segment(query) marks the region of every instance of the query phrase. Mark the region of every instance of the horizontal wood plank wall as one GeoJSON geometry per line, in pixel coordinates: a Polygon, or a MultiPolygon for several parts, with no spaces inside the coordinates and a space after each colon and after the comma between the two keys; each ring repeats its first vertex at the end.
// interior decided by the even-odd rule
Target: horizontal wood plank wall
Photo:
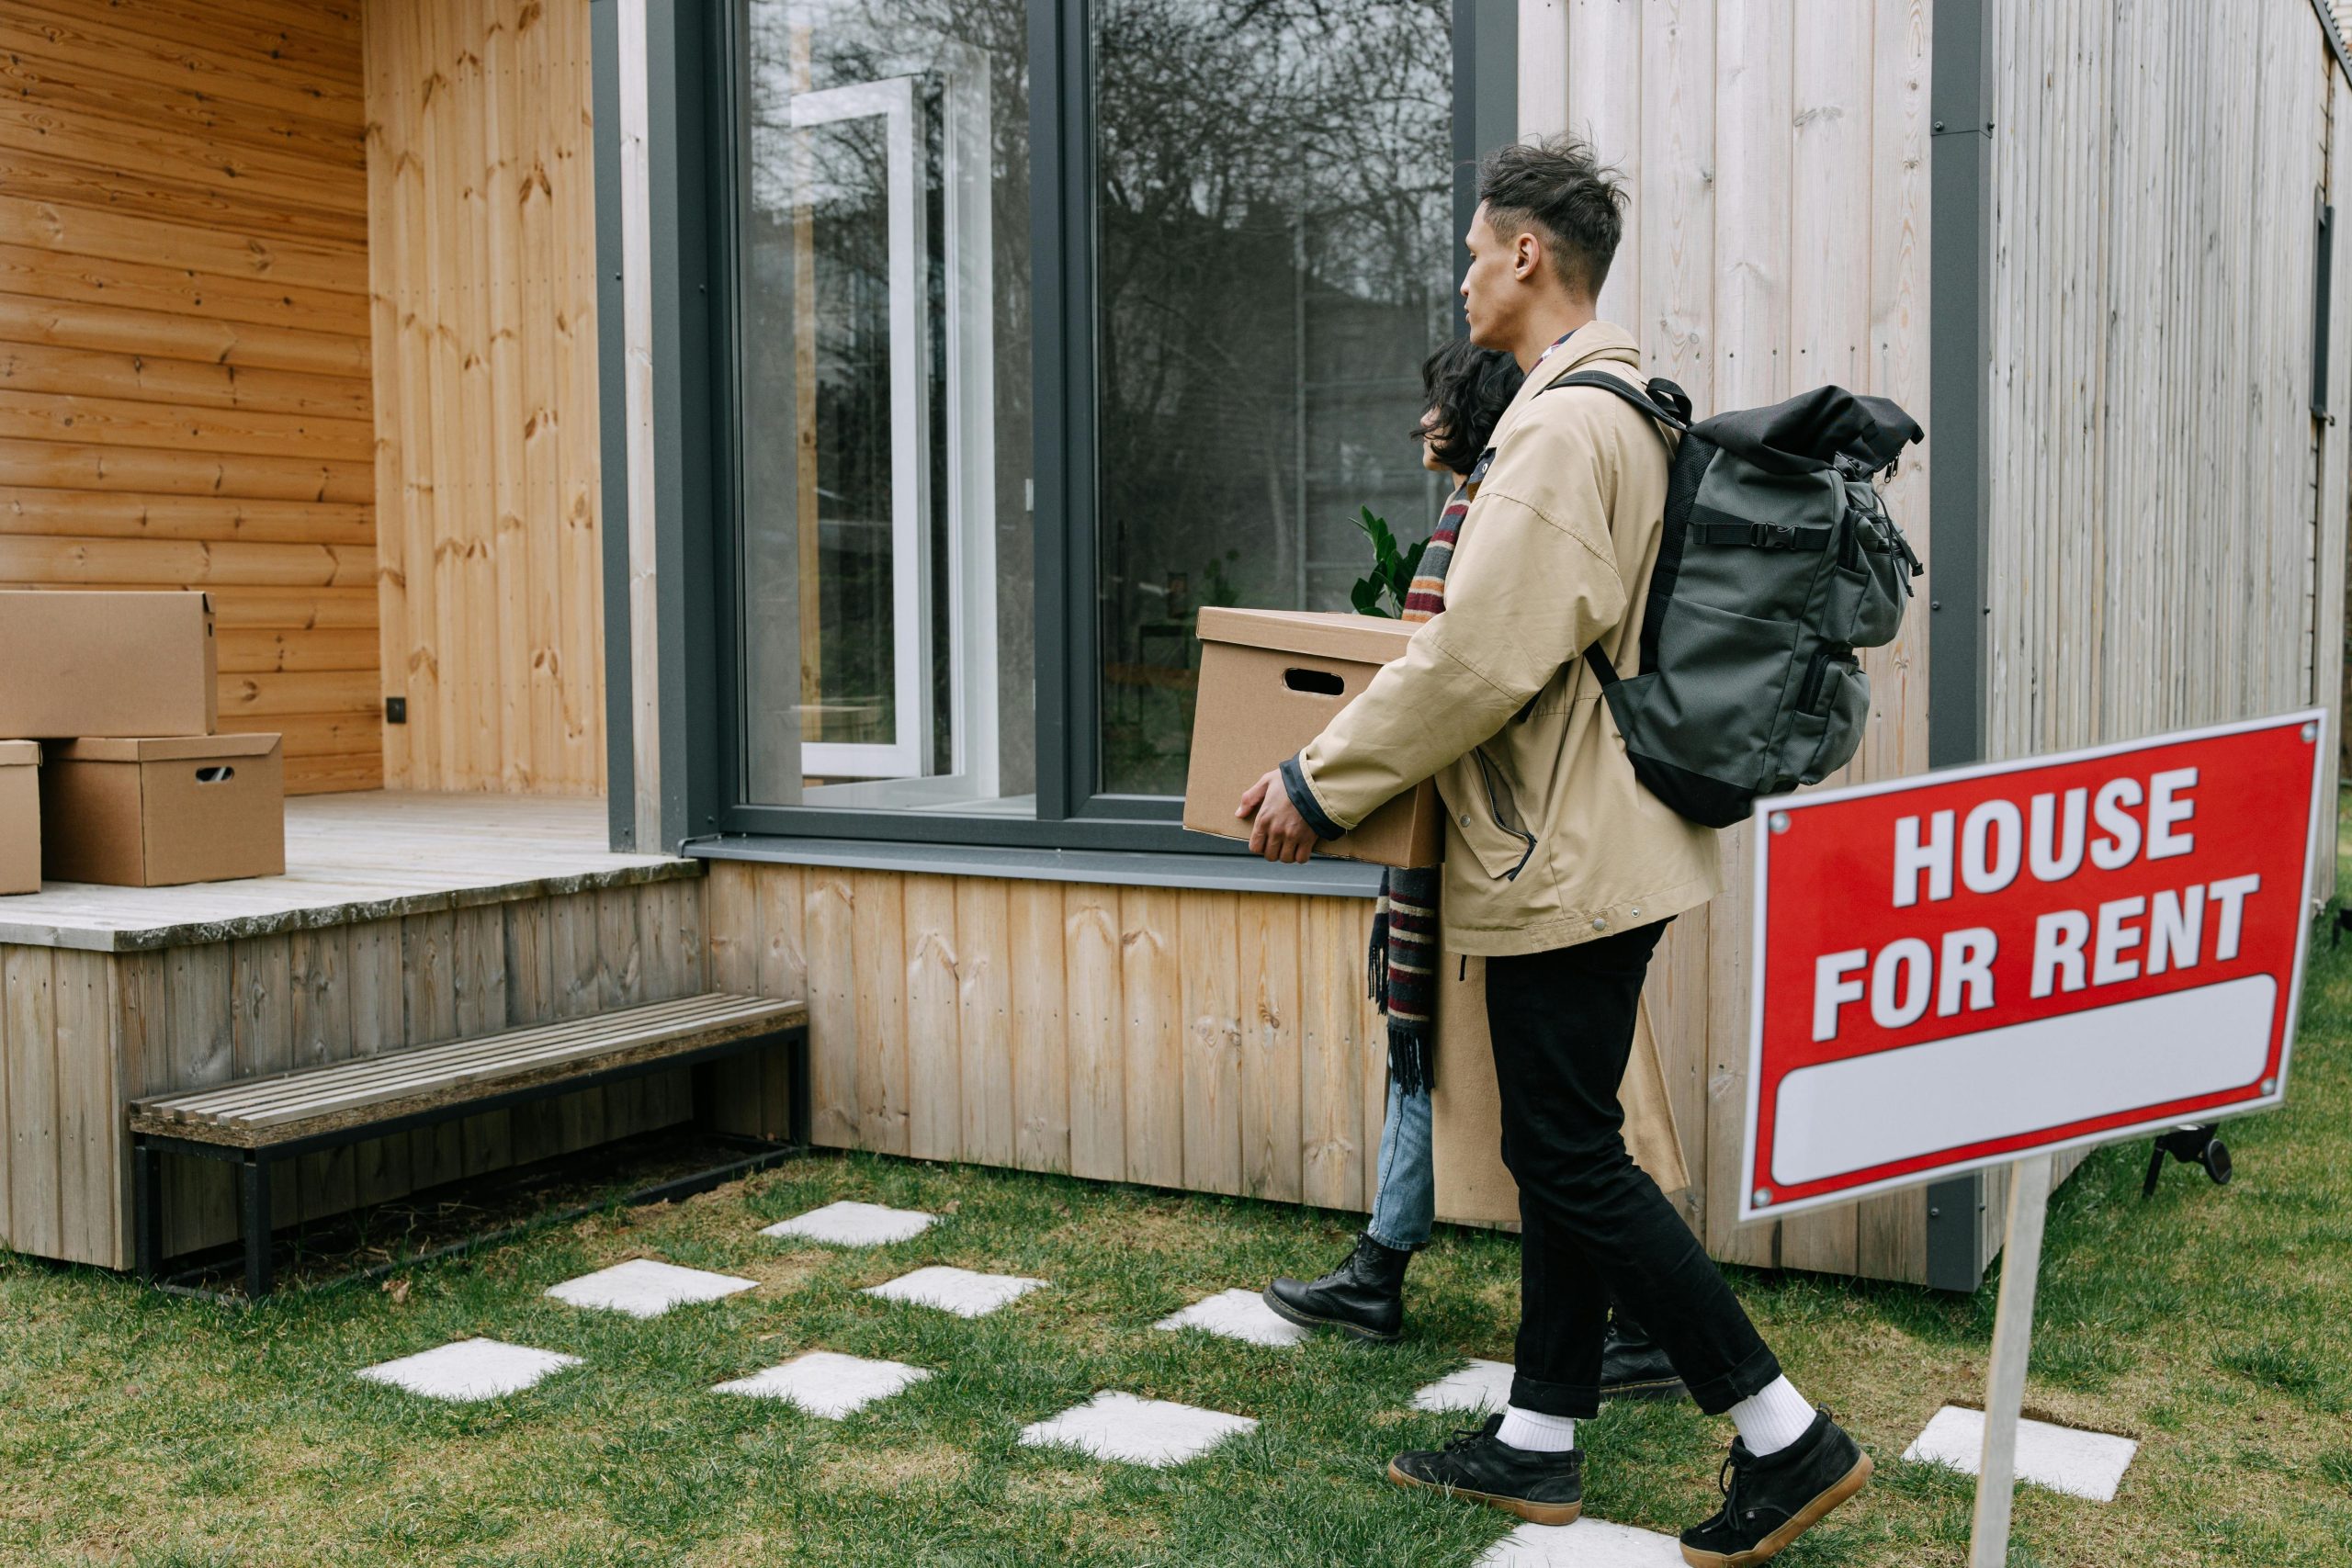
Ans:
{"type": "MultiPolygon", "coordinates": [[[[2345,530],[2344,445],[2312,414],[2316,204],[2343,198],[2342,171],[2330,168],[2330,105],[2336,81],[2321,22],[2308,6],[2158,9],[2001,0],[1996,92],[1992,518],[1992,745],[1996,755],[2022,755],[2339,700],[2345,530]]],[[[2333,374],[2352,340],[2340,293],[2331,321],[2333,374]]],[[[2334,887],[2333,818],[2319,860],[2322,897],[2334,887]]]]}
{"type": "MultiPolygon", "coordinates": [[[[368,1056],[696,993],[707,987],[714,960],[731,976],[736,952],[706,953],[702,881],[684,878],[214,943],[120,954],[0,945],[0,1242],[28,1253],[123,1269],[130,1265],[129,1158],[121,1107],[131,1098],[321,1063],[368,1056]]],[[[684,1069],[303,1157],[280,1168],[276,1222],[283,1225],[680,1121],[690,1113],[688,1071],[684,1069]]],[[[223,1242],[236,1235],[232,1171],[219,1163],[171,1158],[164,1166],[165,1248],[174,1253],[223,1242]]],[[[782,1064],[755,1063],[775,1102],[733,1117],[734,1129],[752,1134],[784,1131],[782,1064]]],[[[789,993],[788,971],[769,964],[763,972],[775,994],[789,993]]]]}
{"type": "Polygon", "coordinates": [[[355,0],[14,0],[0,12],[8,90],[0,103],[0,587],[203,587],[219,607],[220,726],[284,731],[289,791],[376,788],[382,781],[377,649],[375,479],[368,289],[368,202],[359,16],[355,0]]]}
{"type": "MultiPolygon", "coordinates": [[[[1583,134],[1625,175],[1631,197],[1623,241],[1600,300],[1600,315],[1635,332],[1650,372],[1680,382],[1702,412],[1764,404],[1825,382],[1892,397],[1933,432],[1928,400],[1929,0],[1824,0],[1791,10],[1721,0],[1521,0],[1519,94],[1522,130],[1583,134]]],[[[1774,1223],[1735,1224],[1747,1045],[1748,843],[1740,829],[1723,835],[1728,889],[1713,906],[1676,919],[1654,966],[1649,997],[1692,1180],[1685,1214],[1718,1258],[1901,1280],[1926,1277],[1925,1204],[1917,1193],[1896,1194],[1774,1223]]],[[[1925,593],[1895,644],[1862,654],[1874,698],[1870,726],[1854,765],[1831,784],[1905,775],[1927,767],[1925,593]]],[[[1886,492],[1890,509],[1925,557],[1930,445],[1909,449],[1886,492]]]]}
{"type": "MultiPolygon", "coordinates": [[[[714,983],[810,1003],[812,1129],[818,1144],[1363,1210],[1372,1199],[1385,1080],[1385,1030],[1364,994],[1363,958],[1372,913],[1369,901],[920,875],[715,862],[707,877],[714,983]]],[[[742,1093],[782,1116],[783,1085],[746,1072],[742,1093]]]]}
{"type": "Polygon", "coordinates": [[[406,698],[407,723],[386,727],[386,778],[394,788],[598,794],[604,768],[589,0],[368,0],[366,17],[370,253],[384,693],[406,698]]]}

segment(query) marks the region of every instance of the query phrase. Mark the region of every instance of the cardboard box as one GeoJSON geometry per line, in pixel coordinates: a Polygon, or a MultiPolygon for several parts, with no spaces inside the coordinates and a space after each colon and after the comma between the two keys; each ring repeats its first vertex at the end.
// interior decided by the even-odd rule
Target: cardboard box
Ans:
{"type": "Polygon", "coordinates": [[[51,879],[130,886],[164,886],[283,874],[284,868],[283,749],[277,733],[165,738],[85,738],[49,747],[41,778],[42,840],[46,872],[51,879]]]}
{"type": "Polygon", "coordinates": [[[0,738],[209,736],[217,725],[217,647],[209,596],[199,592],[0,591],[0,738]]]}
{"type": "Polygon", "coordinates": [[[40,806],[39,788],[40,748],[29,740],[0,740],[0,896],[39,892],[41,884],[40,806]]]}
{"type": "MultiPolygon", "coordinates": [[[[1380,667],[1402,656],[1415,626],[1394,619],[1349,614],[1203,607],[1197,627],[1203,649],[1182,826],[1192,830],[1246,840],[1251,825],[1232,816],[1246,789],[1315,738],[1332,717],[1364,689],[1380,667]]],[[[1443,848],[1443,815],[1433,784],[1426,783],[1382,806],[1353,830],[1319,847],[1319,853],[1397,866],[1438,864],[1443,848]]]]}

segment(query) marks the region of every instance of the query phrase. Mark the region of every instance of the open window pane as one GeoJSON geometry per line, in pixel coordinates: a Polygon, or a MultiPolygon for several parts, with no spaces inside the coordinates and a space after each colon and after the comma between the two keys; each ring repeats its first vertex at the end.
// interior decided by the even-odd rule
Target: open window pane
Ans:
{"type": "Polygon", "coordinates": [[[1019,0],[748,0],[743,287],[742,782],[749,803],[1027,812],[1034,808],[1031,581],[1025,12],[1019,0]]]}
{"type": "Polygon", "coordinates": [[[1181,795],[1192,727],[1194,611],[1203,604],[1346,610],[1350,585],[1370,569],[1370,549],[1351,520],[1367,505],[1408,541],[1427,535],[1443,491],[1419,466],[1419,361],[1456,326],[1451,278],[1451,0],[1235,5],[1217,0],[1098,0],[1095,12],[1102,781],[1107,794],[1181,795]]]}

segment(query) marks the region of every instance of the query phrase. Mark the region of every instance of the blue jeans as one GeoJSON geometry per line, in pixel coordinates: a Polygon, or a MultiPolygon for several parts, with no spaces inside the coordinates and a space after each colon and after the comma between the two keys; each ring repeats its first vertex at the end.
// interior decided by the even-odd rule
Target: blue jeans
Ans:
{"type": "Polygon", "coordinates": [[[1415,1250],[1429,1242],[1434,1216],[1434,1179],[1431,1152],[1431,1102],[1427,1090],[1409,1096],[1401,1095],[1393,1080],[1388,1086],[1385,1115],[1379,1156],[1378,1184],[1367,1233],[1378,1244],[1395,1250],[1415,1250]]]}

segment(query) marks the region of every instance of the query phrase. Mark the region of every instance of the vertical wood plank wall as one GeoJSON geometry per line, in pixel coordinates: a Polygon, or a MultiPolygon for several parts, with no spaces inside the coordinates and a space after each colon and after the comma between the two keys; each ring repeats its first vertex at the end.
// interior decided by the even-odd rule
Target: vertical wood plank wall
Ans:
{"type": "Polygon", "coordinates": [[[713,983],[777,997],[805,996],[811,1009],[811,1126],[818,1144],[1361,1210],[1371,1201],[1385,1096],[1385,1035],[1363,984],[1371,902],[715,862],[707,876],[713,983]]]}
{"type": "Polygon", "coordinates": [[[221,728],[282,730],[290,791],[375,788],[382,780],[378,685],[375,430],[371,421],[367,176],[357,0],[13,0],[0,11],[7,92],[0,99],[0,587],[204,587],[218,605],[221,728]]]}
{"type": "MultiPolygon", "coordinates": [[[[2345,88],[2310,6],[2122,8],[2090,0],[2001,0],[1996,83],[1992,536],[1992,742],[1996,755],[2020,754],[2337,701],[2342,685],[2346,435],[2312,414],[2316,205],[2325,199],[2352,219],[2338,113],[2345,88]]],[[[2339,421],[2351,412],[2352,311],[2345,296],[2352,246],[2335,244],[2329,403],[2339,421]]],[[[2333,817],[2319,845],[2320,897],[2334,889],[2333,817]]]]}
{"type": "MultiPolygon", "coordinates": [[[[124,1268],[130,1266],[130,1186],[123,1106],[130,1099],[291,1067],[368,1056],[701,992],[736,951],[706,943],[702,879],[689,875],[575,893],[153,951],[111,953],[0,945],[0,1241],[26,1253],[124,1268]]],[[[283,1225],[676,1122],[690,1113],[688,1069],[678,1070],[306,1156],[279,1168],[276,1220],[283,1225]]],[[[171,1253],[221,1243],[237,1235],[232,1171],[223,1164],[172,1159],[164,1167],[164,1245],[171,1253]]],[[[736,1065],[724,1127],[777,1137],[786,1132],[783,1063],[757,1057],[736,1065]]]]}
{"type": "MultiPolygon", "coordinates": [[[[1928,396],[1929,0],[1816,0],[1792,8],[1708,0],[1521,0],[1519,102],[1523,131],[1580,133],[1625,175],[1632,197],[1624,239],[1602,296],[1600,314],[1635,332],[1651,372],[1679,381],[1702,412],[1769,403],[1825,381],[1894,398],[1933,432],[1928,396]]],[[[1729,888],[1712,907],[1676,920],[1654,967],[1649,997],[1692,1178],[1685,1214],[1719,1258],[1921,1280],[1927,1265],[1923,1199],[1897,1193],[1775,1224],[1735,1224],[1747,1041],[1748,853],[1743,829],[1724,835],[1729,888]]],[[[1911,774],[1927,767],[1925,595],[1895,644],[1862,655],[1874,691],[1871,724],[1854,765],[1835,783],[1911,774]]],[[[1886,499],[1924,558],[1927,553],[1927,481],[1932,446],[1909,449],[1886,499]]]]}
{"type": "Polygon", "coordinates": [[[407,724],[385,727],[385,778],[394,788],[598,794],[604,767],[589,0],[368,0],[365,16],[370,288],[374,327],[383,693],[406,698],[407,724]]]}

